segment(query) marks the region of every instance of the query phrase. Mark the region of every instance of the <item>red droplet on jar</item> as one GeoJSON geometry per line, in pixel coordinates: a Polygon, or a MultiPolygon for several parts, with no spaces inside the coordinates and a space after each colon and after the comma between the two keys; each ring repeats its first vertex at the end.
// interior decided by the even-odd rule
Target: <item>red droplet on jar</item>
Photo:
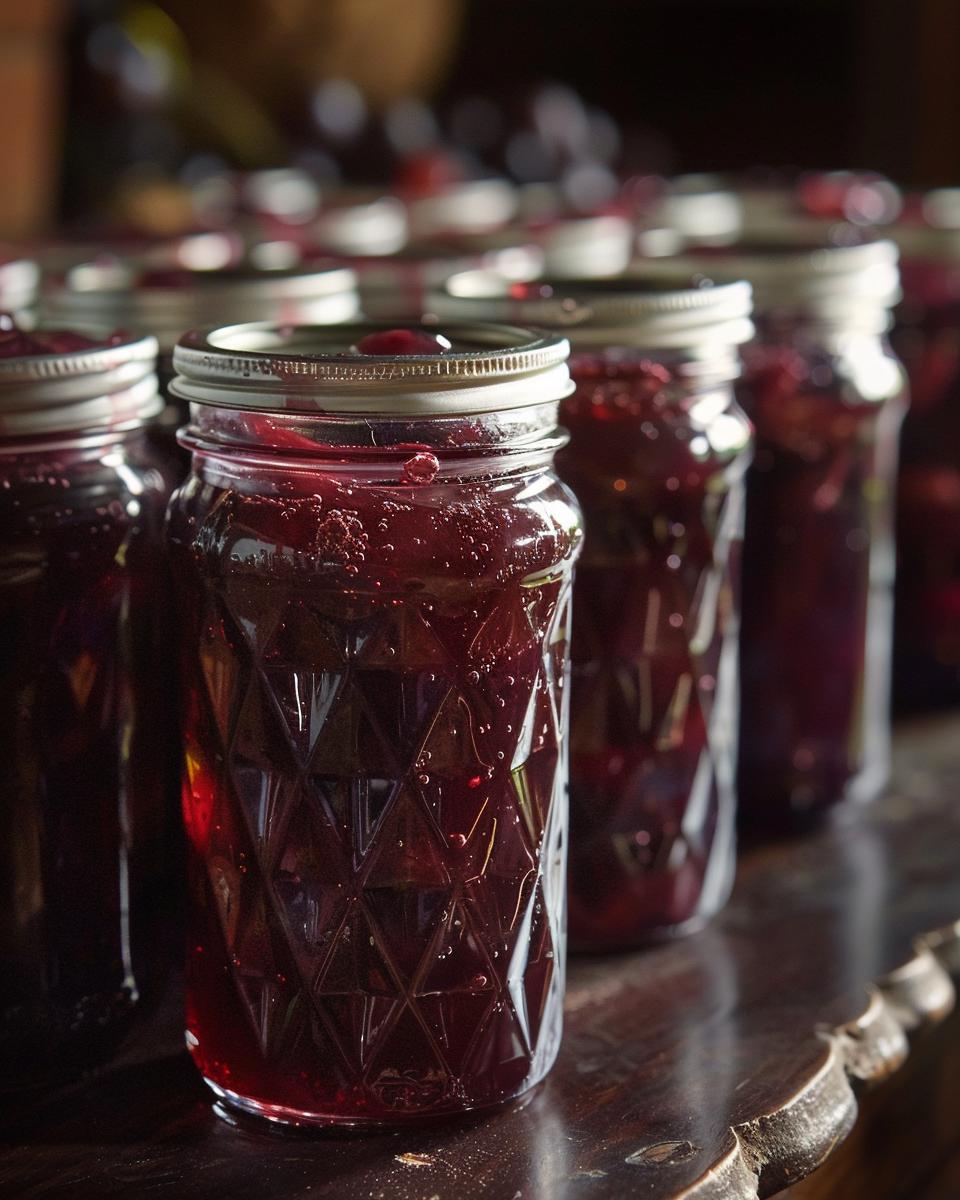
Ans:
{"type": "Polygon", "coordinates": [[[403,464],[402,475],[405,482],[417,485],[431,484],[439,471],[439,462],[436,456],[428,452],[421,452],[414,455],[403,464]]]}

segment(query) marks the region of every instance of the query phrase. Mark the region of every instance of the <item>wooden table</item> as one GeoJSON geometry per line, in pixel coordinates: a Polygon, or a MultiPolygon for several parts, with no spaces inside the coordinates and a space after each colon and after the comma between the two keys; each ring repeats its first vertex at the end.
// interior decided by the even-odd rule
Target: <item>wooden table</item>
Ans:
{"type": "Polygon", "coordinates": [[[438,1125],[421,1132],[359,1137],[267,1134],[218,1119],[183,1050],[176,991],[115,1064],[96,1080],[20,1108],[4,1127],[0,1160],[0,1197],[143,1197],[344,1200],[553,1200],[637,1197],[739,1200],[790,1188],[789,1197],[918,1197],[941,1164],[949,1178],[951,1154],[960,1146],[960,1017],[949,1016],[955,999],[951,974],[960,976],[960,718],[907,728],[898,737],[897,783],[889,797],[868,810],[843,813],[816,835],[746,850],[733,900],[720,920],[700,935],[628,956],[573,963],[569,990],[565,1041],[558,1066],[546,1084],[526,1102],[491,1117],[438,1125]]]}

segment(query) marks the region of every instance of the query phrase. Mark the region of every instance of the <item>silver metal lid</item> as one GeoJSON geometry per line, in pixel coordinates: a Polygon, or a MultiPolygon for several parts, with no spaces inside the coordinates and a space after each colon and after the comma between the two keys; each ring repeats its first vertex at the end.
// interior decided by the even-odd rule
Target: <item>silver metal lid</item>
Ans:
{"type": "Polygon", "coordinates": [[[938,188],[925,193],[920,203],[920,208],[922,220],[902,221],[888,227],[889,236],[897,243],[905,259],[933,262],[940,261],[955,263],[960,259],[960,188],[938,188]]]}
{"type": "Polygon", "coordinates": [[[37,298],[40,275],[39,267],[36,262],[26,259],[15,259],[0,263],[0,310],[15,313],[33,306],[37,298]]]}
{"type": "Polygon", "coordinates": [[[157,340],[150,336],[71,352],[0,359],[0,436],[12,437],[127,428],[156,415],[163,408],[156,375],[157,340]]]}
{"type": "Polygon", "coordinates": [[[564,333],[575,347],[628,346],[666,350],[709,346],[738,346],[752,337],[750,285],[741,281],[721,286],[692,286],[688,281],[680,282],[676,272],[663,281],[626,279],[544,280],[513,283],[492,272],[472,271],[453,276],[442,289],[438,289],[431,295],[431,310],[442,319],[516,321],[564,333]]]}
{"type": "Polygon", "coordinates": [[[514,236],[486,235],[475,234],[411,243],[394,255],[350,258],[350,265],[356,274],[363,313],[369,319],[378,320],[392,316],[418,320],[427,307],[430,293],[454,274],[471,269],[490,269],[510,279],[529,279],[543,270],[543,253],[538,247],[528,242],[518,242],[514,236]]]}
{"type": "Polygon", "coordinates": [[[671,180],[665,193],[655,207],[653,220],[674,229],[688,241],[706,244],[723,244],[736,237],[742,227],[743,213],[740,198],[717,177],[708,175],[685,175],[671,180]]]}
{"type": "Polygon", "coordinates": [[[805,230],[794,235],[787,234],[762,241],[743,241],[721,251],[698,254],[691,251],[668,260],[636,263],[629,276],[645,280],[662,278],[665,272],[698,276],[723,285],[735,280],[747,280],[753,288],[755,314],[778,309],[797,311],[818,319],[838,321],[867,328],[885,328],[887,311],[900,297],[897,246],[890,240],[861,241],[849,244],[808,241],[805,230]]]}
{"type": "Polygon", "coordinates": [[[157,336],[162,354],[170,352],[183,331],[217,318],[224,323],[258,320],[316,324],[338,323],[356,317],[359,305],[354,272],[342,266],[292,268],[275,270],[241,267],[220,271],[172,272],[169,283],[150,283],[150,275],[142,276],[137,268],[122,262],[81,264],[68,273],[64,283],[46,288],[40,302],[43,319],[50,324],[109,327],[121,324],[157,336]]]}
{"type": "Polygon", "coordinates": [[[190,332],[176,346],[173,359],[176,376],[170,387],[172,394],[191,403],[276,412],[454,415],[490,412],[558,401],[572,390],[566,363],[570,348],[566,339],[506,325],[420,327],[435,336],[440,331],[452,347],[440,355],[380,356],[358,353],[355,345],[367,335],[391,327],[383,324],[283,327],[268,323],[248,323],[190,332]]]}
{"type": "Polygon", "coordinates": [[[397,198],[382,195],[363,199],[355,197],[343,196],[321,210],[311,226],[311,235],[324,250],[343,255],[387,255],[399,251],[408,239],[408,221],[405,207],[397,198]]]}
{"type": "MultiPolygon", "coordinates": [[[[513,248],[525,250],[529,260],[532,252],[536,254],[533,271],[552,277],[573,279],[603,277],[619,274],[628,266],[634,250],[635,226],[625,216],[611,215],[561,217],[538,223],[508,225],[498,229],[463,237],[460,243],[475,256],[513,248]]],[[[483,265],[502,270],[499,264],[488,262],[483,265]]],[[[532,270],[523,276],[512,272],[512,278],[530,277],[532,270]]]]}
{"type": "Polygon", "coordinates": [[[517,210],[518,199],[516,189],[508,180],[499,177],[460,182],[435,193],[408,199],[407,204],[411,235],[415,237],[426,237],[439,233],[484,231],[496,228],[510,222],[517,210]]]}

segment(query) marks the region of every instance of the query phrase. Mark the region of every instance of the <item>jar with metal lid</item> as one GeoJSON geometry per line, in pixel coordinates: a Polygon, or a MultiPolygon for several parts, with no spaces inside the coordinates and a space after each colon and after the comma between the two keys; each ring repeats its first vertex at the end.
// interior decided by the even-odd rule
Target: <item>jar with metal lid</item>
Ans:
{"type": "Polygon", "coordinates": [[[659,224],[676,231],[688,245],[724,245],[736,239],[742,228],[743,212],[741,199],[724,178],[711,175],[690,174],[669,179],[647,215],[659,224]]]}
{"type": "Polygon", "coordinates": [[[275,269],[244,265],[212,270],[146,266],[135,259],[117,259],[80,264],[67,271],[60,281],[50,281],[43,291],[41,311],[48,322],[79,327],[125,327],[158,338],[160,354],[158,366],[162,393],[167,397],[167,405],[154,423],[158,443],[169,453],[175,451],[174,436],[177,428],[187,420],[187,410],[168,394],[173,346],[185,330],[214,321],[228,323],[263,320],[285,323],[335,324],[356,317],[358,306],[355,275],[346,267],[320,264],[302,266],[288,265],[275,269]]]}
{"type": "Polygon", "coordinates": [[[514,224],[492,231],[463,235],[452,243],[477,254],[486,253],[489,261],[472,263],[474,267],[492,269],[519,279],[541,274],[554,278],[575,279],[611,276],[620,273],[629,265],[635,249],[636,232],[633,223],[624,215],[612,213],[593,216],[558,215],[548,219],[514,224]],[[493,260],[493,254],[524,246],[532,251],[529,269],[525,270],[519,259],[512,260],[512,270],[505,272],[502,264],[493,260]]]}
{"type": "Polygon", "coordinates": [[[0,668],[0,1079],[12,1089],[89,1065],[105,1054],[131,1015],[150,963],[158,868],[163,860],[166,765],[174,756],[165,669],[170,653],[160,627],[162,521],[168,493],[145,439],[144,426],[161,408],[155,372],[157,342],[118,335],[99,341],[61,331],[27,334],[6,329],[0,339],[0,619],[4,632],[0,668]]]}
{"type": "Polygon", "coordinates": [[[252,324],[185,336],[175,351],[175,395],[191,404],[192,473],[171,502],[168,531],[183,625],[184,810],[191,870],[187,1040],[197,1065],[216,1094],[234,1108],[292,1124],[377,1126],[489,1106],[519,1095],[545,1075],[558,1051],[563,993],[567,630],[572,568],[580,543],[579,510],[553,471],[558,400],[569,390],[566,341],[511,328],[284,328],[252,324]]]}
{"type": "Polygon", "coordinates": [[[354,255],[342,258],[342,262],[355,273],[363,315],[372,321],[397,320],[419,321],[429,306],[429,300],[434,288],[441,286],[450,276],[471,269],[492,269],[511,278],[526,279],[542,271],[543,254],[531,239],[515,232],[489,239],[484,235],[463,235],[440,237],[409,243],[397,252],[384,255],[354,255]]]}
{"type": "Polygon", "coordinates": [[[398,193],[406,205],[411,236],[415,239],[427,238],[438,235],[488,231],[505,225],[516,215],[518,200],[517,190],[511,182],[505,178],[490,177],[452,182],[426,191],[407,189],[398,193]]]}
{"type": "Polygon", "coordinates": [[[743,576],[739,801],[746,822],[779,825],[806,820],[848,797],[869,799],[885,784],[889,768],[889,704],[894,556],[892,528],[898,433],[904,409],[905,373],[886,341],[891,307],[898,297],[897,248],[889,241],[864,241],[858,233],[854,244],[808,243],[785,236],[765,243],[742,243],[717,255],[678,260],[683,270],[699,269],[713,280],[748,278],[754,289],[755,340],[746,346],[738,396],[756,428],[756,455],[748,477],[743,576]]]}
{"type": "Polygon", "coordinates": [[[902,429],[900,470],[897,495],[897,544],[898,570],[896,587],[893,697],[897,708],[917,710],[960,703],[960,189],[939,189],[924,196],[921,212],[891,229],[891,235],[900,246],[903,293],[891,339],[910,379],[911,402],[902,429]]]}
{"type": "Polygon", "coordinates": [[[737,595],[744,473],[749,458],[750,424],[734,402],[731,384],[739,369],[737,346],[751,336],[749,287],[663,287],[626,280],[513,284],[477,273],[454,277],[433,303],[440,316],[519,320],[564,333],[572,342],[571,372],[577,388],[560,409],[572,440],[557,461],[561,476],[574,489],[584,510],[586,537],[574,594],[572,651],[569,914],[571,946],[584,950],[622,947],[694,925],[718,910],[728,895],[734,872],[734,782],[737,699],[737,595]]]}

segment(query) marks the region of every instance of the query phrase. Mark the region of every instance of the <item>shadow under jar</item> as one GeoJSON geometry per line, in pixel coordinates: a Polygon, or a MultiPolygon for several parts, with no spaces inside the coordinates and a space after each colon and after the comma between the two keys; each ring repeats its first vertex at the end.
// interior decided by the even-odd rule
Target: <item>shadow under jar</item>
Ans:
{"type": "Polygon", "coordinates": [[[185,774],[182,793],[191,871],[187,1041],[203,1077],[227,1105],[274,1120],[305,1125],[387,1125],[494,1105],[522,1094],[547,1074],[559,1047],[563,985],[568,613],[573,564],[580,545],[579,509],[553,471],[558,400],[569,390],[566,341],[512,328],[452,328],[444,338],[421,330],[364,326],[282,329],[240,326],[185,337],[175,351],[175,395],[191,402],[192,473],[170,505],[168,538],[176,569],[183,634],[185,774]]]}
{"type": "MultiPolygon", "coordinates": [[[[81,328],[122,326],[157,338],[159,345],[158,374],[165,407],[151,425],[150,437],[170,462],[169,470],[176,483],[184,476],[188,464],[176,444],[176,431],[188,419],[188,409],[170,393],[173,347],[183,331],[215,321],[223,323],[266,321],[294,324],[335,324],[356,317],[359,303],[354,272],[328,262],[302,266],[261,267],[252,262],[207,269],[151,263],[146,252],[76,264],[44,287],[40,309],[45,320],[81,328]]],[[[236,252],[232,240],[224,236],[212,245],[211,254],[236,252]]]]}
{"type": "Polygon", "coordinates": [[[892,526],[898,435],[905,404],[904,372],[885,339],[898,293],[897,250],[890,241],[864,241],[859,244],[810,243],[785,236],[762,243],[742,243],[713,257],[682,258],[684,269],[698,269],[715,280],[746,279],[753,285],[756,338],[743,350],[744,368],[736,393],[756,429],[756,451],[748,479],[743,561],[740,746],[738,784],[740,812],[745,825],[789,826],[809,820],[847,798],[870,799],[885,785],[889,768],[889,706],[894,558],[892,526]]]}
{"type": "Polygon", "coordinates": [[[174,758],[162,662],[169,652],[160,627],[162,524],[168,493],[146,439],[145,425],[163,405],[156,388],[156,341],[119,335],[100,341],[62,331],[23,332],[7,327],[0,335],[0,773],[0,1091],[93,1065],[106,1055],[132,1012],[151,961],[155,928],[150,922],[164,849],[164,755],[174,758]]]}
{"type": "Polygon", "coordinates": [[[735,774],[739,548],[743,516],[743,477],[750,457],[750,425],[733,399],[732,382],[739,369],[737,346],[752,335],[749,286],[664,286],[621,280],[510,284],[489,274],[467,273],[453,278],[433,307],[460,316],[512,319],[564,332],[572,342],[571,372],[577,388],[560,409],[572,441],[557,459],[561,476],[574,490],[584,510],[586,537],[575,589],[572,648],[569,912],[570,946],[583,951],[621,948],[692,927],[719,910],[729,894],[735,866],[735,774]]]}
{"type": "MultiPolygon", "coordinates": [[[[897,501],[897,572],[895,618],[893,700],[896,709],[913,711],[960,704],[960,229],[937,227],[920,222],[898,225],[891,231],[900,246],[903,294],[891,340],[910,376],[910,407],[903,423],[897,501]]],[[[960,193],[948,188],[940,196],[939,207],[948,196],[956,206],[960,193]]],[[[955,222],[960,214],[949,211],[941,215],[955,222]]]]}

